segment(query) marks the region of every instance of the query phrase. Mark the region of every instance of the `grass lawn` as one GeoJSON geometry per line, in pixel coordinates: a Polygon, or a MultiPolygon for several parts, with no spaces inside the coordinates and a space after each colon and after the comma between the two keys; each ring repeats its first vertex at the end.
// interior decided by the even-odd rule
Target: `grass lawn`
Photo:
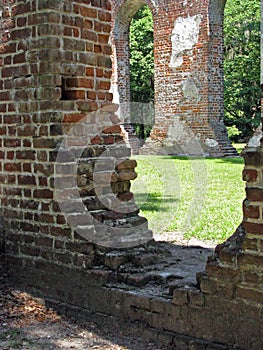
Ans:
{"type": "Polygon", "coordinates": [[[150,228],[156,233],[176,231],[184,233],[186,237],[195,237],[202,240],[210,240],[216,242],[222,242],[233,233],[242,220],[242,202],[245,197],[245,185],[242,180],[243,158],[219,159],[197,159],[182,157],[158,156],[136,156],[138,178],[133,182],[132,187],[136,201],[141,209],[141,214],[148,219],[150,228]]]}

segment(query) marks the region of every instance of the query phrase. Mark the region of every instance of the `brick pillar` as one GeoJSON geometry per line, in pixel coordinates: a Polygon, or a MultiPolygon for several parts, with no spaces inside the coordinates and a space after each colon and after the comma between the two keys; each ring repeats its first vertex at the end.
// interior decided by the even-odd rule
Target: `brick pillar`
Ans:
{"type": "Polygon", "coordinates": [[[225,0],[211,0],[208,7],[209,25],[210,34],[208,64],[208,97],[209,95],[208,107],[209,123],[215,134],[215,138],[218,142],[221,153],[231,155],[237,155],[228,138],[227,130],[224,124],[224,51],[223,28],[223,24],[225,0]]]}
{"type": "MultiPolygon", "coordinates": [[[[41,271],[51,264],[67,266],[73,268],[91,266],[95,260],[95,248],[93,243],[83,239],[77,227],[89,226],[94,235],[102,234],[100,243],[106,243],[106,237],[111,245],[111,234],[116,234],[114,227],[120,225],[117,240],[122,241],[122,233],[128,240],[123,239],[123,244],[132,245],[147,241],[151,236],[146,220],[138,216],[138,210],[133,204],[130,189],[130,180],[136,177],[134,170],[136,163],[128,161],[130,153],[123,141],[118,119],[114,113],[115,107],[111,105],[112,95],[109,91],[111,74],[111,48],[109,43],[111,15],[110,11],[111,7],[108,1],[88,3],[84,1],[73,2],[68,0],[61,1],[12,0],[0,2],[6,28],[0,47],[2,55],[1,68],[0,104],[1,184],[1,216],[5,218],[6,241],[6,252],[11,273],[15,279],[18,274],[17,265],[24,269],[37,268],[41,280],[41,271]],[[59,191],[68,196],[77,189],[78,201],[74,198],[63,214],[57,198],[59,191]],[[108,196],[103,203],[102,196],[111,195],[111,199],[128,206],[130,200],[132,209],[119,213],[116,205],[113,210],[108,196]],[[80,202],[82,211],[88,211],[94,221],[87,223],[78,210],[80,202]],[[139,225],[140,229],[135,243],[134,230],[139,225]],[[96,166],[96,184],[92,181],[95,164],[96,166]]],[[[32,283],[29,278],[25,283],[32,283]]]]}
{"type": "Polygon", "coordinates": [[[263,294],[262,283],[263,259],[263,215],[263,150],[261,146],[257,148],[248,148],[243,152],[245,163],[245,167],[243,171],[243,180],[246,181],[246,198],[243,203],[243,212],[244,214],[242,223],[233,235],[225,242],[217,246],[213,257],[207,261],[206,274],[201,280],[201,290],[206,294],[212,294],[232,300],[241,300],[258,304],[262,303],[263,294]]]}
{"type": "Polygon", "coordinates": [[[243,172],[243,178],[246,183],[246,198],[243,204],[244,217],[243,222],[244,229],[246,230],[246,238],[243,247],[245,252],[249,255],[252,263],[254,256],[256,264],[254,268],[259,267],[257,263],[261,261],[261,266],[263,265],[263,260],[256,256],[262,254],[263,250],[263,174],[263,147],[259,147],[256,149],[248,149],[244,151],[245,168],[243,172]]]}

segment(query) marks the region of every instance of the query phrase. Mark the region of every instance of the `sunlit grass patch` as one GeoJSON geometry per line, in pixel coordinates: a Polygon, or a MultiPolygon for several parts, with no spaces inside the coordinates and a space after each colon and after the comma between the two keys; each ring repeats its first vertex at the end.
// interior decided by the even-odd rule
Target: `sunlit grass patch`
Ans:
{"type": "Polygon", "coordinates": [[[132,190],[135,194],[135,198],[141,209],[141,214],[148,219],[150,228],[157,233],[174,231],[179,232],[184,232],[187,237],[196,237],[200,239],[221,242],[231,235],[242,220],[242,202],[245,197],[244,184],[242,180],[243,158],[215,159],[199,159],[182,157],[156,156],[137,156],[138,168],[137,166],[138,179],[132,184],[132,190]]]}

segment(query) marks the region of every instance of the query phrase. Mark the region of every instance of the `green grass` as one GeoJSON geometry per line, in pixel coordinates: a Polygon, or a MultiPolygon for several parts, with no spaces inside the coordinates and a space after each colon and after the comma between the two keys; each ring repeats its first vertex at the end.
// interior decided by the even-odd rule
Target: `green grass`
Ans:
{"type": "Polygon", "coordinates": [[[242,220],[242,202],[245,197],[245,185],[242,181],[243,159],[239,158],[223,159],[198,159],[182,157],[156,156],[137,156],[138,167],[137,168],[138,178],[132,185],[132,191],[134,192],[136,201],[141,209],[141,214],[148,219],[150,228],[156,233],[167,232],[184,232],[187,237],[194,237],[204,240],[211,240],[217,242],[222,242],[232,234],[242,220]]]}

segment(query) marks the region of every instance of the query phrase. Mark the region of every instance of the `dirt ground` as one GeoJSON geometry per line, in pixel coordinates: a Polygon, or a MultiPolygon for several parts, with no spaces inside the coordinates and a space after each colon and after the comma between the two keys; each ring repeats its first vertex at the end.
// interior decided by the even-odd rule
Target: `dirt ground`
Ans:
{"type": "Polygon", "coordinates": [[[78,324],[75,320],[60,316],[54,311],[45,307],[44,301],[22,291],[10,287],[4,280],[0,278],[0,350],[27,349],[39,350],[42,349],[48,350],[65,349],[76,349],[83,350],[87,349],[120,350],[156,350],[160,349],[153,344],[134,337],[129,336],[126,331],[121,329],[113,324],[110,329],[95,322],[91,319],[84,324],[78,324]]]}
{"type": "MultiPolygon", "coordinates": [[[[160,348],[155,345],[137,337],[130,335],[127,326],[121,327],[110,320],[107,322],[100,322],[96,319],[88,319],[84,325],[73,319],[61,316],[51,309],[46,308],[44,300],[36,298],[29,294],[8,285],[5,278],[0,276],[0,350],[11,350],[16,349],[29,350],[40,350],[73,349],[84,350],[88,349],[117,350],[165,350],[170,349],[165,347],[160,348]]],[[[166,239],[171,242],[186,246],[196,245],[214,249],[214,245],[210,242],[203,242],[193,239],[186,241],[182,235],[176,235],[176,237],[171,233],[167,233],[166,239]]],[[[155,237],[158,240],[164,237],[155,237]]]]}

